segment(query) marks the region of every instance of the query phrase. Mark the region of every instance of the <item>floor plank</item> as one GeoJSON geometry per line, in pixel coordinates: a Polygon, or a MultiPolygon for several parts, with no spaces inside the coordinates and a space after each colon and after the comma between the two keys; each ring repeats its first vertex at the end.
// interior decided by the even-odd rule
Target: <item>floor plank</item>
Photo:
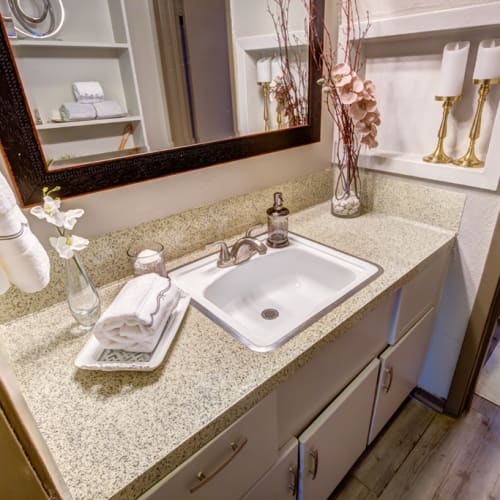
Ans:
{"type": "Polygon", "coordinates": [[[436,415],[434,411],[414,400],[409,400],[402,410],[377,439],[367,455],[354,469],[352,473],[358,480],[369,488],[375,495],[379,496],[393,477],[433,420],[436,415]]]}
{"type": "Polygon", "coordinates": [[[458,420],[438,414],[425,433],[379,498],[383,500],[394,500],[398,499],[413,500],[431,499],[450,500],[500,500],[500,411],[496,411],[489,417],[472,408],[466,416],[458,420]]]}
{"type": "Polygon", "coordinates": [[[332,495],[327,500],[376,500],[377,496],[366,486],[355,477],[350,474],[338,487],[332,495]]]}

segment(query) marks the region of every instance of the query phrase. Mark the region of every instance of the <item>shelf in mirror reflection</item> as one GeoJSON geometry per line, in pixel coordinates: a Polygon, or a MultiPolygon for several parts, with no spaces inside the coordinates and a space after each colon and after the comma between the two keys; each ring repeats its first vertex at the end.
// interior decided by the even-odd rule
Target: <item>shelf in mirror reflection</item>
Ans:
{"type": "Polygon", "coordinates": [[[78,121],[60,122],[51,122],[39,125],[36,126],[37,130],[42,131],[59,129],[64,128],[68,128],[90,126],[98,126],[121,123],[141,122],[141,116],[127,116],[125,117],[105,119],[99,119],[78,121]]]}
{"type": "Polygon", "coordinates": [[[49,166],[49,170],[55,170],[71,166],[90,163],[110,159],[122,158],[128,156],[147,152],[147,148],[143,147],[137,147],[129,148],[119,151],[117,150],[104,152],[88,155],[71,155],[71,157],[52,160],[49,166]]]}
{"type": "Polygon", "coordinates": [[[129,47],[127,43],[109,42],[76,41],[51,40],[49,41],[25,40],[17,39],[11,39],[10,42],[13,47],[18,48],[40,49],[49,48],[61,48],[84,49],[104,49],[125,50],[129,47]]]}

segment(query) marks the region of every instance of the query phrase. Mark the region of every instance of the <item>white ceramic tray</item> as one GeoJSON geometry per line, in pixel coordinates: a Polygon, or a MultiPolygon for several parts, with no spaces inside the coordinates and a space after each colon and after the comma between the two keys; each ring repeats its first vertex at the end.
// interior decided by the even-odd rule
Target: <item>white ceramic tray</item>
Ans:
{"type": "Polygon", "coordinates": [[[120,350],[106,349],[100,344],[93,334],[78,355],[74,363],[78,368],[90,370],[117,371],[151,371],[157,368],[162,362],[165,357],[182,321],[190,302],[190,296],[182,294],[180,299],[169,319],[155,349],[149,353],[136,353],[120,350]]]}

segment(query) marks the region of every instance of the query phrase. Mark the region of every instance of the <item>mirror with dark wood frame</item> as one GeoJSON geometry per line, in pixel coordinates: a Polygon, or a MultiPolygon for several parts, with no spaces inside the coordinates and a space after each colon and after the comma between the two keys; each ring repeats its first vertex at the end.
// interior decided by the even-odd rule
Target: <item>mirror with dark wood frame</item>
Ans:
{"type": "MultiPolygon", "coordinates": [[[[78,42],[79,24],[69,24],[78,39],[69,41],[64,36],[47,40],[31,40],[14,32],[12,15],[1,20],[0,55],[0,141],[4,159],[15,183],[21,203],[26,206],[40,202],[42,187],[62,186],[61,196],[69,197],[187,171],[320,141],[321,88],[315,83],[321,74],[309,50],[317,50],[319,41],[309,42],[286,25],[285,32],[292,50],[299,46],[306,70],[290,66],[291,80],[303,80],[304,118],[295,120],[286,109],[281,114],[278,91],[270,95],[266,121],[262,113],[263,87],[259,82],[259,62],[269,65],[277,59],[284,68],[284,55],[282,18],[273,16],[270,8],[266,27],[259,27],[260,31],[274,29],[274,35],[255,35],[257,28],[245,22],[256,5],[245,2],[241,8],[239,25],[243,36],[234,41],[236,20],[227,21],[233,37],[232,46],[221,59],[233,61],[226,68],[212,64],[215,83],[208,82],[207,69],[201,62],[202,47],[195,65],[196,42],[188,40],[191,58],[183,61],[182,43],[179,47],[180,69],[176,77],[165,71],[161,82],[176,78],[183,83],[165,88],[168,110],[155,105],[150,95],[151,120],[144,120],[147,104],[140,106],[137,118],[130,107],[125,117],[109,120],[79,121],[61,120],[52,94],[48,90],[52,81],[75,81],[91,50],[99,54],[91,74],[104,81],[112,98],[121,94],[114,92],[106,72],[108,57],[117,65],[121,80],[146,85],[146,95],[153,82],[144,76],[148,66],[138,64],[132,79],[129,69],[133,51],[139,47],[128,43],[78,42]],[[119,130],[125,125],[128,131],[120,144],[125,144],[132,132],[129,143],[135,146],[122,151],[115,148],[110,154],[96,154],[92,149],[104,144],[111,130],[119,130]],[[90,154],[56,156],[53,137],[64,137],[63,148],[74,148],[76,133],[81,144],[85,144],[90,154]],[[162,139],[151,146],[138,147],[138,138],[144,139],[147,131],[152,138],[155,132],[162,139]],[[217,103],[214,89],[227,85],[217,103]],[[239,73],[231,65],[251,68],[239,73]],[[162,120],[166,125],[167,134],[160,133],[162,120]],[[236,89],[246,90],[242,100],[236,89]],[[229,75],[222,85],[221,73],[229,75]],[[45,75],[54,69],[55,76],[45,75]],[[215,114],[216,108],[221,110],[220,116],[215,114]],[[71,62],[63,67],[61,61],[71,62]]],[[[163,47],[173,48],[170,31],[165,28],[170,21],[180,22],[181,28],[187,32],[185,15],[193,29],[201,17],[193,0],[145,0],[164,25],[155,33],[163,47]],[[182,7],[181,11],[175,10],[169,22],[167,6],[182,7]]],[[[135,24],[140,22],[131,9],[147,5],[141,2],[108,0],[110,21],[115,39],[132,36],[136,25],[129,23],[126,30],[116,28],[116,17],[123,23],[123,14],[112,9],[129,7],[128,13],[135,24]]],[[[322,32],[324,0],[311,0],[310,7],[317,32],[322,32]]],[[[212,0],[224,10],[224,6],[235,14],[239,0],[212,0]]],[[[277,7],[290,4],[290,0],[259,0],[259,4],[277,7]]],[[[70,90],[57,88],[57,98],[69,100],[70,90]]],[[[76,10],[79,3],[72,0],[57,1],[76,10]]],[[[135,61],[149,60],[148,53],[136,54],[135,61]]],[[[286,81],[286,67],[277,76],[286,81]]],[[[14,27],[22,34],[24,23],[14,27]]],[[[18,0],[11,0],[9,6],[19,5],[18,0]]],[[[302,6],[304,0],[292,0],[302,6]]],[[[308,32],[306,22],[301,33],[308,32]]]]}

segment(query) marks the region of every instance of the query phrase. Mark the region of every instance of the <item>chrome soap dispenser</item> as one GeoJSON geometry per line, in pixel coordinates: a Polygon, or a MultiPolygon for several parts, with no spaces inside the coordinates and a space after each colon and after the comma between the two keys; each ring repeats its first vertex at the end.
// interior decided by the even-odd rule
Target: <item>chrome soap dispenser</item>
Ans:
{"type": "Polygon", "coordinates": [[[288,222],[289,210],[283,206],[283,197],[281,192],[276,192],[274,195],[274,205],[267,210],[268,232],[268,236],[267,243],[269,247],[276,248],[286,247],[289,243],[288,236],[288,222]]]}

